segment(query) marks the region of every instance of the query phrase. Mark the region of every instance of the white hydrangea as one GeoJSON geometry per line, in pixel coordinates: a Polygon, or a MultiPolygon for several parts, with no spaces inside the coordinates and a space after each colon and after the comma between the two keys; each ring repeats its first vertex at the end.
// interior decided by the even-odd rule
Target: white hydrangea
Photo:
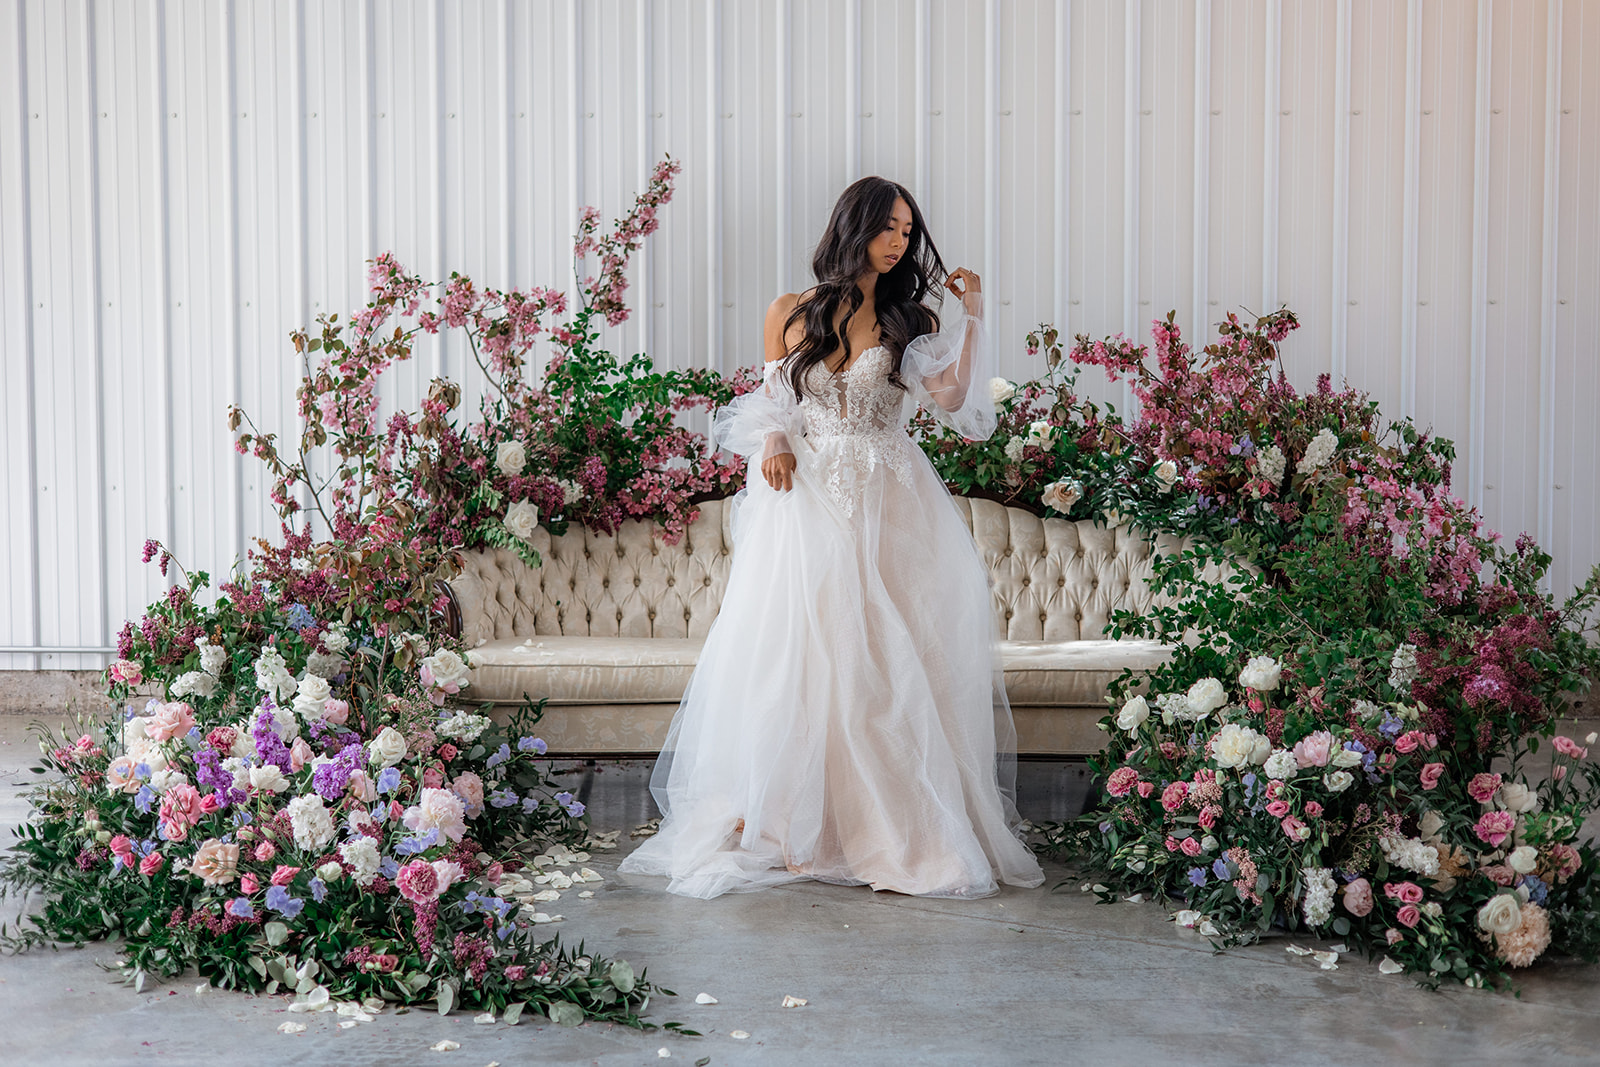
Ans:
{"type": "Polygon", "coordinates": [[[1240,686],[1262,692],[1272,691],[1278,689],[1281,673],[1281,663],[1272,657],[1263,655],[1250,658],[1239,677],[1240,686]]]}
{"type": "Polygon", "coordinates": [[[213,644],[203,635],[196,639],[195,646],[200,656],[200,666],[202,671],[214,678],[220,677],[221,672],[226,665],[227,659],[226,650],[221,646],[213,644]]]}
{"type": "Polygon", "coordinates": [[[1259,478],[1275,486],[1281,483],[1286,467],[1286,456],[1277,445],[1269,445],[1258,451],[1256,458],[1256,470],[1259,478]]]}
{"type": "Polygon", "coordinates": [[[487,717],[462,711],[458,711],[450,717],[440,722],[435,728],[435,733],[439,736],[465,742],[474,740],[491,725],[491,720],[487,717]]]}
{"type": "Polygon", "coordinates": [[[342,656],[323,652],[319,650],[311,652],[307,657],[306,674],[313,675],[326,679],[330,679],[342,673],[346,664],[342,656]]]}
{"type": "Polygon", "coordinates": [[[1437,875],[1439,857],[1436,848],[1418,839],[1401,837],[1397,835],[1384,835],[1379,838],[1379,846],[1390,863],[1426,877],[1437,875]]]}
{"type": "Polygon", "coordinates": [[[1398,691],[1406,691],[1418,675],[1417,650],[1413,644],[1403,643],[1396,648],[1391,660],[1388,681],[1390,686],[1398,691]]]}
{"type": "Polygon", "coordinates": [[[1308,445],[1302,458],[1297,465],[1296,474],[1308,475],[1325,465],[1333,456],[1339,445],[1338,439],[1329,428],[1323,427],[1308,445]]]}
{"type": "Polygon", "coordinates": [[[209,698],[215,695],[219,684],[215,675],[202,671],[189,671],[181,675],[172,685],[170,692],[172,697],[179,698],[190,696],[209,698]]]}
{"type": "Polygon", "coordinates": [[[313,793],[299,796],[290,801],[286,808],[290,817],[296,846],[304,851],[321,850],[334,840],[337,834],[337,828],[332,816],[326,808],[321,796],[313,793]]]}
{"type": "Polygon", "coordinates": [[[283,657],[274,647],[266,648],[256,662],[254,670],[257,687],[279,704],[295,695],[297,683],[283,657]]]}
{"type": "Polygon", "coordinates": [[[1305,896],[1303,904],[1303,914],[1309,926],[1318,927],[1325,925],[1331,917],[1336,885],[1330,868],[1304,868],[1303,873],[1305,881],[1305,896]]]}
{"type": "Polygon", "coordinates": [[[1188,710],[1188,700],[1182,693],[1167,693],[1158,695],[1155,699],[1155,703],[1160,710],[1163,724],[1170,726],[1176,721],[1187,718],[1188,710]]]}
{"type": "Polygon", "coordinates": [[[348,629],[343,622],[334,622],[322,634],[320,642],[322,649],[331,654],[337,655],[347,650],[350,644],[348,629]]]}
{"type": "Polygon", "coordinates": [[[351,875],[356,884],[363,887],[370,885],[380,871],[381,857],[377,844],[372,837],[359,836],[341,845],[339,852],[341,859],[352,868],[351,875]]]}
{"type": "Polygon", "coordinates": [[[1298,762],[1291,750],[1280,749],[1272,752],[1264,762],[1263,769],[1268,778],[1283,781],[1289,781],[1297,774],[1299,769],[1298,762]]]}
{"type": "Polygon", "coordinates": [[[1023,450],[1027,443],[1021,436],[1015,436],[1009,439],[1004,447],[1004,453],[1008,461],[1012,463],[1021,462],[1023,450]]]}

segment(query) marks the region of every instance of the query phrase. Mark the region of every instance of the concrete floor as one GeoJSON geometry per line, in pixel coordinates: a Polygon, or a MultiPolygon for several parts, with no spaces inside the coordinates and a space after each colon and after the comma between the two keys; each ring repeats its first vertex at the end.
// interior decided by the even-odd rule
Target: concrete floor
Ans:
{"type": "MultiPolygon", "coordinates": [[[[1353,956],[1331,973],[1285,951],[1282,937],[1215,956],[1204,939],[1167,921],[1162,907],[1149,904],[1094,905],[1065,868],[1049,864],[1047,886],[972,902],[910,898],[811,883],[708,901],[684,900],[615,876],[615,864],[632,844],[625,831],[617,852],[597,853],[590,865],[607,877],[592,899],[562,898],[562,938],[633,962],[680,996],[653,1001],[650,1017],[704,1031],[698,1039],[594,1023],[570,1030],[530,1021],[513,1028],[420,1009],[341,1031],[333,1015],[288,1016],[285,999],[197,990],[194,978],[136,995],[101,970],[115,958],[110,945],[0,958],[0,1064],[280,1064],[646,1064],[664,1062],[732,1064],[1029,1064],[1494,1062],[1600,1063],[1600,968],[1548,961],[1526,973],[1519,997],[1459,989],[1430,994],[1353,956]],[[286,1037],[275,1028],[289,1018],[307,1023],[306,1032],[286,1037]],[[442,1038],[460,1043],[456,1052],[429,1051],[442,1038]],[[807,999],[805,1007],[783,1009],[785,994],[807,999]],[[701,991],[719,998],[713,1007],[693,1003],[701,991]]],[[[593,782],[590,809],[597,829],[630,829],[651,816],[647,762],[603,766],[593,782]]],[[[1082,796],[1081,767],[1023,763],[1018,779],[1022,811],[1034,819],[1060,817],[1082,796]]],[[[36,753],[22,716],[0,716],[0,827],[24,818],[25,769],[36,753]]]]}

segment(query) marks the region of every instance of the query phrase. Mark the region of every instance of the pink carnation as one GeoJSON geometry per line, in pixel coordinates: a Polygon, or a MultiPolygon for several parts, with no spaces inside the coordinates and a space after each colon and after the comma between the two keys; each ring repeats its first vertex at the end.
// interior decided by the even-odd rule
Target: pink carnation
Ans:
{"type": "Polygon", "coordinates": [[[1498,847],[1513,831],[1515,823],[1514,816],[1508,811],[1490,811],[1482,815],[1475,826],[1474,831],[1480,839],[1493,847],[1498,847]]]}
{"type": "Polygon", "coordinates": [[[1131,767],[1124,766],[1117,769],[1108,776],[1106,788],[1108,793],[1113,797],[1123,797],[1132,791],[1139,778],[1138,771],[1131,767]]]}
{"type": "Polygon", "coordinates": [[[1502,783],[1502,775],[1482,772],[1475,775],[1468,784],[1468,791],[1473,799],[1481,803],[1488,802],[1502,783]]]}
{"type": "Polygon", "coordinates": [[[1184,804],[1188,791],[1188,784],[1183,781],[1173,781],[1162,792],[1161,802],[1164,809],[1169,812],[1177,811],[1184,804]]]}
{"type": "Polygon", "coordinates": [[[437,898],[439,894],[439,876],[433,865],[426,860],[416,859],[401,867],[397,873],[395,881],[396,887],[406,899],[418,904],[425,904],[437,898]]]}

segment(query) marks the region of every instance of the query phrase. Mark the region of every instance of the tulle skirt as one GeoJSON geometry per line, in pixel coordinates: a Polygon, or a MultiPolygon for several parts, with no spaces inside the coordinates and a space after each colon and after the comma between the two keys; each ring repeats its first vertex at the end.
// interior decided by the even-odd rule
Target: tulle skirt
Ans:
{"type": "Polygon", "coordinates": [[[861,441],[847,437],[799,441],[794,490],[769,488],[753,460],[733,518],[736,549],[724,598],[668,734],[650,786],[663,815],[659,830],[621,863],[621,871],[669,877],[669,891],[704,898],[807,878],[925,896],[976,897],[996,893],[998,883],[1035,887],[1044,879],[1037,861],[1018,835],[1014,798],[1015,737],[998,659],[986,569],[965,524],[929,461],[901,430],[894,461],[860,470],[861,441]]]}

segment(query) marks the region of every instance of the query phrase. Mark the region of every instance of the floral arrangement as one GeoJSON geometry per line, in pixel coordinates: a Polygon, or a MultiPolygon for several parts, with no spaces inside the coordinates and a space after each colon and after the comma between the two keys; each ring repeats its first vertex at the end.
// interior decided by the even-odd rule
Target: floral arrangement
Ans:
{"type": "MultiPolygon", "coordinates": [[[[1070,359],[1131,379],[1142,410],[1137,422],[1107,426],[1129,458],[1121,476],[1101,476],[1104,520],[1208,535],[1208,546],[1156,561],[1154,588],[1163,607],[1114,617],[1113,635],[1155,638],[1173,646],[1171,662],[1141,678],[1128,673],[1114,686],[1106,749],[1090,762],[1106,785],[1102,809],[1049,832],[1051,844],[1101,874],[1100,893],[1151,892],[1184,902],[1180,917],[1226,944],[1250,939],[1276,923],[1342,939],[1427,983],[1498,984],[1551,949],[1593,960],[1600,952],[1600,854],[1579,836],[1585,818],[1600,806],[1600,776],[1589,753],[1597,738],[1563,736],[1560,716],[1589,685],[1600,659],[1592,638],[1600,572],[1559,605],[1540,585],[1551,560],[1525,535],[1508,551],[1448,489],[1452,447],[1400,422],[1380,431],[1374,403],[1321,379],[1314,394],[1298,395],[1277,364],[1277,347],[1298,324],[1282,310],[1248,325],[1230,316],[1216,344],[1194,354],[1171,319],[1154,324],[1154,353],[1123,338],[1077,341],[1070,359]],[[1534,764],[1545,739],[1553,745],[1547,768],[1534,764]],[[1220,564],[1230,577],[1206,581],[1220,564]]],[[[1066,456],[1058,449],[1037,461],[1058,471],[1066,456]]]]}
{"type": "Polygon", "coordinates": [[[305,372],[298,396],[303,427],[293,454],[235,409],[229,413],[239,449],[267,463],[283,528],[279,543],[261,542],[212,595],[209,574],[189,574],[154,540],[143,551],[172,583],[165,596],[123,629],[105,682],[125,712],[113,722],[82,724],[71,738],[42,731],[44,781],[32,795],[34,814],[0,864],[0,889],[41,891],[45,906],[4,936],[9,946],[123,936],[123,969],[132,983],[178,974],[191,965],[221,987],[297,992],[294,1010],[426,1001],[493,1011],[512,1022],[529,1005],[565,1024],[597,1017],[639,1026],[653,988],[633,967],[540,937],[539,927],[561,919],[540,909],[577,884],[597,880],[584,849],[615,846],[588,837],[582,803],[557,785],[536,730],[540,705],[495,718],[468,710],[472,670],[439,624],[459,550],[495,543],[539,562],[528,541],[540,517],[555,532],[574,519],[609,529],[629,516],[663,522],[671,537],[693,519],[695,497],[736,489],[739,471],[674,422],[676,412],[722,403],[754,383],[697,372],[654,373],[645,355],[622,361],[599,349],[592,319],[624,320],[625,266],[668,199],[678,164],[668,160],[614,230],[598,236],[598,213],[585,209],[574,255],[598,255],[601,273],[585,280],[583,307],[564,324],[565,296],[551,289],[494,292],[453,274],[433,309],[422,310],[428,286],[387,255],[373,261],[371,301],[346,324],[325,316],[318,335],[292,335],[305,372]],[[458,426],[459,386],[436,379],[419,409],[378,422],[378,385],[385,371],[409,358],[417,334],[460,328],[490,385],[477,422],[458,426]],[[533,345],[543,336],[558,348],[537,387],[523,374],[533,345]]]}

